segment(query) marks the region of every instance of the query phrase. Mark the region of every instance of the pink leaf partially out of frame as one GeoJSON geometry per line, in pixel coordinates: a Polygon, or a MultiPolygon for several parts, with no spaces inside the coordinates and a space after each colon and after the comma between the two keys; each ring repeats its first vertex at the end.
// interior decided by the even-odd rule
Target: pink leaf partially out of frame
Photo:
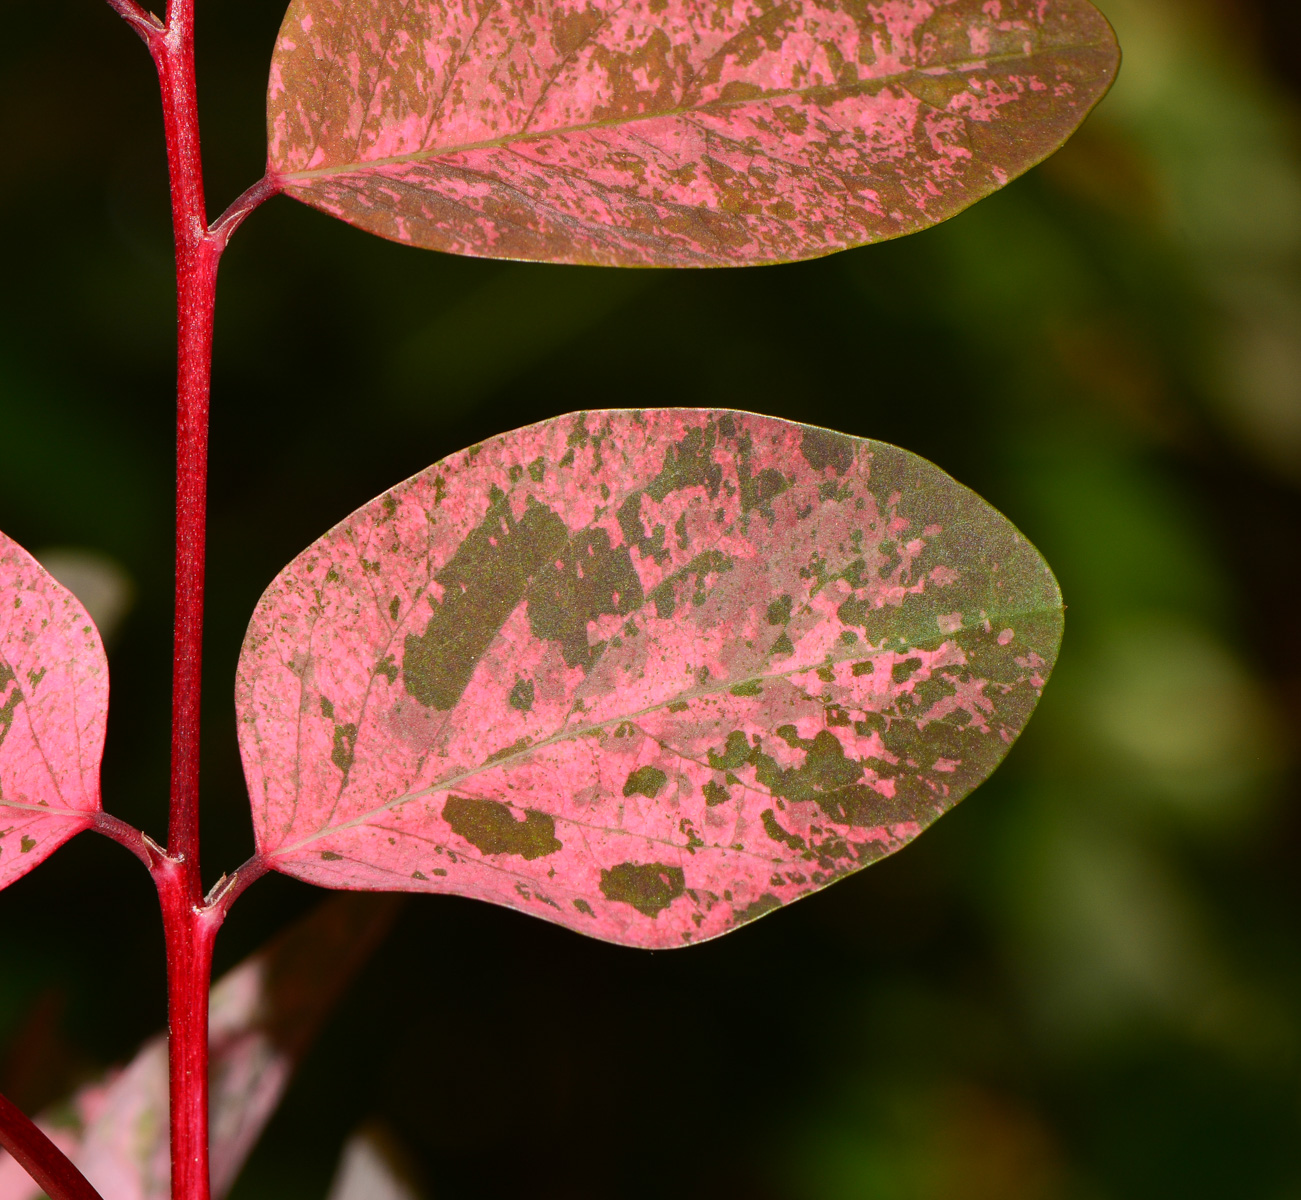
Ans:
{"type": "MultiPolygon", "coordinates": [[[[212,988],[210,1021],[212,1186],[218,1199],[228,1191],[267,1121],[274,1113],[297,1062],[352,975],[387,930],[396,911],[391,898],[348,896],[331,900],[225,976],[212,988]]],[[[36,1122],[107,1200],[167,1200],[170,1194],[167,1042],[162,1035],[148,1041],[128,1066],[80,1089],[70,1100],[36,1122]]],[[[0,1200],[36,1200],[40,1189],[14,1160],[0,1150],[0,1200]]]]}
{"type": "Polygon", "coordinates": [[[613,265],[710,266],[803,259],[907,234],[939,222],[1001,187],[1060,147],[1110,86],[1120,59],[1113,33],[1087,0],[538,0],[292,0],[275,47],[268,97],[270,174],[288,194],[374,233],[429,248],[489,257],[613,265]]]}
{"type": "Polygon", "coordinates": [[[712,937],[796,899],[899,848],[990,774],[1028,719],[1055,659],[1061,631],[1061,596],[1046,563],[1002,515],[925,460],[892,446],[766,417],[717,410],[593,411],[516,430],[449,457],[358,510],[293,561],[264,593],[247,633],[236,680],[240,738],[259,851],[275,869],[322,886],[457,893],[513,907],[607,940],[645,947],[674,947],[712,937]]]}
{"type": "Polygon", "coordinates": [[[108,700],[108,666],[98,632],[81,603],[22,548],[0,532],[0,889],[12,883],[89,825],[101,807],[99,775],[104,743],[108,700]]]}

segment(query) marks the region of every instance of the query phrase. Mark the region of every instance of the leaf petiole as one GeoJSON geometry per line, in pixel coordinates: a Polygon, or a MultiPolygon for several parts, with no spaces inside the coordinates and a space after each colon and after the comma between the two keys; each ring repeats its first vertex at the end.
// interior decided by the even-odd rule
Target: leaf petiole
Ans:
{"type": "Polygon", "coordinates": [[[53,1200],[102,1200],[99,1194],[66,1156],[26,1115],[6,1098],[0,1094],[0,1144],[46,1193],[53,1200]]]}
{"type": "Polygon", "coordinates": [[[217,914],[223,919],[239,896],[254,882],[270,871],[270,866],[261,855],[254,855],[232,874],[222,876],[207,894],[204,901],[206,910],[217,914]]]}
{"type": "Polygon", "coordinates": [[[128,823],[106,812],[101,811],[94,814],[91,828],[128,849],[152,872],[165,852],[153,839],[128,823]]]}
{"type": "Polygon", "coordinates": [[[281,182],[268,174],[242,193],[209,228],[209,236],[218,243],[220,251],[224,249],[230,238],[243,222],[258,206],[282,191],[281,182]]]}
{"type": "Polygon", "coordinates": [[[166,28],[163,22],[154,14],[144,8],[133,0],[108,0],[109,5],[132,27],[151,48],[166,34],[166,28]]]}

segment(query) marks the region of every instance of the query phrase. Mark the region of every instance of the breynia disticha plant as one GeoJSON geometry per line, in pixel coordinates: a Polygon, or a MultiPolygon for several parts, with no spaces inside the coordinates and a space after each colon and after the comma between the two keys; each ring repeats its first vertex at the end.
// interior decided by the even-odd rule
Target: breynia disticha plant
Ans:
{"type": "Polygon", "coordinates": [[[1002,515],[925,460],[893,446],[756,414],[684,409],[585,412],[505,433],[437,463],[358,510],[298,556],[270,585],[252,618],[237,671],[236,702],[257,854],[204,890],[198,834],[198,759],[209,382],[217,264],[231,235],[258,205],[280,191],[391,240],[468,255],[615,266],[740,266],[800,260],[917,231],[953,215],[1043,160],[1076,129],[1113,80],[1120,55],[1109,26],[1087,0],[535,0],[291,0],[270,65],[267,174],[210,223],[203,188],[194,69],[193,0],[170,0],[162,18],[131,0],[108,0],[147,43],[161,82],[176,241],[179,316],[176,606],[170,818],[165,846],[102,810],[99,783],[109,684],[101,640],[83,606],[22,549],[0,534],[0,887],[22,876],[76,833],[92,827],[128,847],[154,876],[167,945],[169,1032],[120,1074],[72,1097],[77,1128],[33,1122],[0,1096],[0,1198],[207,1200],[228,1188],[317,1023],[390,918],[389,900],[361,896],[323,910],[221,982],[209,997],[213,939],[235,899],[268,869],[348,891],[448,892],[510,906],[607,941],[648,948],[680,947],[745,925],[897,850],[991,774],[1029,719],[1056,659],[1062,600],[1046,562],[1002,515]],[[168,1137],[140,1140],[168,1111],[168,1137]]]}

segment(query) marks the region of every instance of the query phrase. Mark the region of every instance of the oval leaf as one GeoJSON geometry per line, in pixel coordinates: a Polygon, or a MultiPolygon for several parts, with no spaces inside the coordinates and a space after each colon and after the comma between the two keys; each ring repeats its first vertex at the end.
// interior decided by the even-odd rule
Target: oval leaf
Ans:
{"type": "Polygon", "coordinates": [[[1062,620],[1060,593],[1045,563],[1003,516],[926,461],[898,448],[771,418],[727,412],[664,410],[578,414],[509,433],[447,458],[355,512],[291,563],[263,595],[245,640],[236,681],[241,744],[259,851],[277,870],[323,886],[458,893],[521,909],[610,941],[662,948],[713,937],[898,849],[992,772],[1028,719],[1056,655],[1062,620]]]}
{"type": "Polygon", "coordinates": [[[451,252],[492,257],[612,265],[729,265],[803,259],[916,231],[953,215],[1048,156],[1075,130],[1113,80],[1120,56],[1110,26],[1086,0],[632,0],[551,0],[525,5],[483,0],[292,0],[275,49],[268,96],[269,169],[286,193],[384,237],[451,252]]]}
{"type": "Polygon", "coordinates": [[[0,889],[22,876],[76,834],[90,826],[93,814],[101,810],[99,774],[103,750],[108,700],[108,667],[98,632],[80,602],[17,544],[0,532],[0,889]]]}

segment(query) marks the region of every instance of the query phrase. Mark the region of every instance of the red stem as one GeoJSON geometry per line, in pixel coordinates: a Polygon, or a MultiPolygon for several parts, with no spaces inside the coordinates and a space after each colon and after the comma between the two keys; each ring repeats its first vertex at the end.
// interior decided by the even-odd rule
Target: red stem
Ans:
{"type": "Polygon", "coordinates": [[[201,157],[194,55],[194,0],[169,0],[163,28],[131,0],[108,0],[146,39],[159,74],[166,136],[177,270],[178,352],[176,540],[172,747],[168,847],[164,856],[145,845],[160,898],[167,951],[172,1200],[210,1200],[208,1101],[208,1005],[213,941],[230,903],[259,872],[242,868],[218,902],[205,905],[200,873],[199,772],[209,402],[215,295],[219,260],[231,233],[253,209],[277,189],[265,181],[246,192],[214,228],[208,226],[201,157]]]}
{"type": "Polygon", "coordinates": [[[99,1194],[45,1134],[5,1097],[0,1096],[0,1144],[32,1178],[52,1200],[101,1200],[99,1194]]]}
{"type": "Polygon", "coordinates": [[[152,48],[161,86],[169,168],[177,265],[178,305],[177,507],[171,799],[168,845],[170,854],[183,864],[195,904],[200,900],[198,807],[199,725],[205,556],[209,392],[216,277],[222,242],[209,236],[201,162],[193,47],[193,0],[170,0],[166,36],[152,48]]]}
{"type": "Polygon", "coordinates": [[[155,870],[166,938],[168,997],[171,1182],[173,1200],[209,1200],[208,1121],[208,993],[215,923],[203,915],[199,849],[198,785],[205,552],[209,391],[216,278],[222,244],[209,236],[202,174],[193,45],[193,0],[169,0],[165,36],[149,43],[160,79],[170,179],[177,272],[178,348],[176,541],[171,786],[167,859],[155,870]]]}
{"type": "MultiPolygon", "coordinates": [[[[178,296],[177,508],[171,778],[168,849],[109,813],[97,812],[92,827],[131,850],[150,869],[159,894],[166,945],[168,995],[171,1192],[173,1200],[210,1200],[208,1007],[213,946],[218,929],[237,897],[269,868],[257,855],[231,876],[223,876],[206,900],[202,893],[199,851],[199,768],[209,400],[217,267],[230,236],[256,207],[280,190],[277,183],[265,177],[239,197],[210,229],[207,221],[200,147],[193,41],[193,0],[169,0],[166,25],[133,0],[107,1],[143,37],[155,62],[161,87],[173,214],[178,296]]],[[[0,1095],[0,1143],[53,1200],[102,1200],[62,1152],[12,1104],[0,1095]]]]}
{"type": "Polygon", "coordinates": [[[172,1200],[210,1200],[209,1136],[209,1068],[208,1007],[213,945],[225,911],[198,906],[193,899],[193,873],[187,863],[170,857],[153,872],[161,903],[166,947],[169,1027],[169,1100],[172,1200]]]}

